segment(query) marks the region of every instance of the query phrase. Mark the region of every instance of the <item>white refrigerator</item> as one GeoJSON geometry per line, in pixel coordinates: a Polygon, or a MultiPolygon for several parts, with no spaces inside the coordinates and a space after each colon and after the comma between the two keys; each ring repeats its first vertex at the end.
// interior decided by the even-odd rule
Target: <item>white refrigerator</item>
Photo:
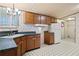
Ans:
{"type": "Polygon", "coordinates": [[[54,23],[50,25],[49,28],[49,32],[54,32],[54,39],[55,43],[60,43],[61,41],[61,23],[54,23]]]}

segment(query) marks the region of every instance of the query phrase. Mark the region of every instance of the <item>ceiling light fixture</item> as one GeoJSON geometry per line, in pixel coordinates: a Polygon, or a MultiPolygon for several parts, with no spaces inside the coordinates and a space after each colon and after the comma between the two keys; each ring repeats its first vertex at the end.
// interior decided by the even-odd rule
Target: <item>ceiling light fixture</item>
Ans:
{"type": "Polygon", "coordinates": [[[13,8],[7,8],[7,14],[15,16],[16,15],[20,15],[21,13],[22,12],[18,9],[16,8],[15,7],[13,3],[13,8]]]}
{"type": "Polygon", "coordinates": [[[69,18],[66,20],[75,20],[75,18],[69,18]]]}

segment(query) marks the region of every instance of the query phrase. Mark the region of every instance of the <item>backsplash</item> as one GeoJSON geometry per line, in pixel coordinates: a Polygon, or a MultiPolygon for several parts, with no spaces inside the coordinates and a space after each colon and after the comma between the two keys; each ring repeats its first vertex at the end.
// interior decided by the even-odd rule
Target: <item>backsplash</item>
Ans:
{"type": "Polygon", "coordinates": [[[24,32],[35,31],[37,29],[32,25],[29,24],[25,25],[27,24],[22,24],[20,25],[18,30],[20,31],[18,32],[24,32]]]}
{"type": "Polygon", "coordinates": [[[36,34],[36,32],[34,31],[30,31],[32,32],[18,32],[18,34],[36,34]]]}

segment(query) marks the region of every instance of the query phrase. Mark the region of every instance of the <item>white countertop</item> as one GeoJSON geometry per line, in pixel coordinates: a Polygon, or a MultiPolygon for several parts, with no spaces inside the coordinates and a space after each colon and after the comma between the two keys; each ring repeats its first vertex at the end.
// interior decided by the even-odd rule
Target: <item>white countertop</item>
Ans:
{"type": "Polygon", "coordinates": [[[0,37],[1,38],[14,38],[26,35],[24,34],[17,34],[13,35],[7,36],[0,37]]]}

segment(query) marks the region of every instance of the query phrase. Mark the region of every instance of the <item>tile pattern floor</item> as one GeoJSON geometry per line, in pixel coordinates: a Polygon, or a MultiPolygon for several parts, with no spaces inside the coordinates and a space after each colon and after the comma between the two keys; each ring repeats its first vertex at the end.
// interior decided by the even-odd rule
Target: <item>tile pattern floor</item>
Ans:
{"type": "Polygon", "coordinates": [[[59,44],[47,45],[43,44],[45,45],[41,45],[43,46],[39,49],[33,50],[25,53],[24,56],[79,56],[79,45],[71,42],[69,42],[65,40],[63,41],[59,44]]]}

